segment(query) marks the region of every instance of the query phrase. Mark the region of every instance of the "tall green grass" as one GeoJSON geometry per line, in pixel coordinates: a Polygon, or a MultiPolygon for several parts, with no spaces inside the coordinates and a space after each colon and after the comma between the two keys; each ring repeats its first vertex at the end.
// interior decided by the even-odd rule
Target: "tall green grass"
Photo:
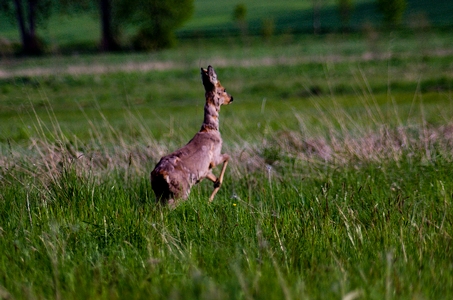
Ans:
{"type": "MultiPolygon", "coordinates": [[[[155,122],[146,121],[144,112],[131,108],[122,114],[110,115],[108,109],[95,108],[94,115],[80,108],[84,117],[76,121],[83,124],[88,136],[79,136],[63,125],[67,116],[53,109],[52,99],[45,96],[41,108],[34,106],[26,120],[30,124],[23,142],[6,139],[2,143],[0,194],[0,294],[1,298],[110,299],[115,298],[232,299],[363,298],[380,299],[451,298],[453,289],[453,253],[451,246],[453,220],[452,205],[453,185],[451,180],[453,133],[450,93],[429,94],[415,88],[410,96],[390,89],[385,95],[372,93],[365,75],[350,96],[308,94],[307,98],[235,102],[221,111],[221,128],[225,141],[224,150],[232,156],[224,184],[213,203],[207,202],[212,185],[205,181],[194,188],[189,199],[173,210],[155,205],[149,182],[149,173],[160,156],[187,141],[201,121],[202,104],[192,108],[173,106],[174,125],[169,124],[167,116],[157,116],[162,106],[156,105],[155,122]],[[163,132],[156,140],[156,131],[163,132]]],[[[225,69],[224,85],[236,74],[233,69],[225,69]]],[[[281,78],[290,78],[293,72],[289,67],[281,78]]],[[[164,78],[178,77],[178,72],[169,72],[164,78]]],[[[269,70],[262,68],[263,81],[269,70]]],[[[261,98],[260,89],[251,92],[261,98]]]]}
{"type": "Polygon", "coordinates": [[[236,183],[236,193],[232,199],[224,194],[211,205],[205,203],[209,194],[204,190],[195,192],[190,200],[173,211],[156,207],[146,199],[147,182],[140,178],[125,182],[123,176],[114,173],[102,184],[95,184],[89,176],[81,179],[70,172],[63,175],[60,186],[54,186],[50,197],[44,201],[25,189],[7,188],[7,194],[12,200],[2,210],[2,274],[2,290],[18,299],[35,297],[75,299],[82,298],[209,298],[337,298],[355,294],[368,298],[409,298],[416,297],[443,298],[451,296],[451,203],[450,164],[440,163],[422,167],[388,165],[384,168],[372,166],[356,169],[329,170],[322,179],[308,178],[303,181],[279,180],[266,174],[239,181],[230,178],[226,186],[236,183]],[[402,171],[389,174],[389,169],[402,171]]]}
{"type": "Polygon", "coordinates": [[[221,192],[212,205],[207,204],[209,189],[204,185],[195,189],[190,199],[172,211],[154,205],[147,177],[143,174],[128,174],[128,168],[118,167],[101,177],[88,167],[81,174],[69,163],[63,166],[57,177],[42,187],[38,179],[5,177],[18,181],[2,184],[1,229],[1,277],[2,293],[19,299],[36,297],[72,299],[125,298],[213,298],[220,299],[243,298],[336,298],[359,295],[365,298],[449,298],[452,289],[451,214],[451,160],[438,155],[428,162],[418,154],[396,162],[390,159],[376,163],[357,162],[350,166],[310,164],[297,174],[269,166],[254,172],[241,168],[242,177],[231,169],[221,192]]]}
{"type": "Polygon", "coordinates": [[[187,46],[189,50],[169,50],[147,58],[143,55],[19,60],[9,62],[8,74],[0,82],[0,298],[109,299],[115,298],[198,299],[412,299],[417,298],[448,299],[453,296],[452,206],[453,122],[451,59],[446,36],[431,38],[433,48],[429,51],[414,38],[379,41],[375,50],[363,39],[342,41],[339,36],[294,40],[284,49],[271,43],[267,49],[256,41],[248,46],[187,46]],[[155,205],[148,175],[160,157],[186,143],[201,126],[204,98],[198,67],[213,64],[223,84],[236,100],[219,112],[225,151],[231,156],[224,183],[212,204],[207,203],[213,183],[202,182],[192,190],[191,197],[173,210],[155,205]],[[168,68],[140,72],[134,69],[118,71],[115,67],[131,61],[140,66],[148,61],[170,63],[168,68]],[[70,72],[71,67],[88,67],[97,63],[113,69],[93,74],[70,72]]]}

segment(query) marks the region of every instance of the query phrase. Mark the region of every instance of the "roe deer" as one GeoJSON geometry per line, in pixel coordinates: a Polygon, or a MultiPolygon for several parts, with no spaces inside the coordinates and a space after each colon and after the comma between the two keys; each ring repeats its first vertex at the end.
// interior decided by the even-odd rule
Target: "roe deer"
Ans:
{"type": "Polygon", "coordinates": [[[214,189],[209,199],[210,203],[211,202],[221,186],[229,158],[229,154],[221,154],[222,140],[219,130],[219,120],[218,118],[221,105],[227,105],[233,101],[233,97],[227,93],[225,89],[217,79],[217,76],[212,66],[208,66],[208,70],[201,68],[201,74],[202,80],[205,90],[206,103],[204,107],[204,120],[200,130],[185,146],[166,156],[162,157],[154,169],[151,173],[151,180],[152,188],[156,196],[156,202],[175,206],[178,199],[186,200],[190,192],[191,187],[206,177],[214,183],[214,189]],[[212,172],[212,168],[221,163],[223,164],[219,177],[216,177],[212,172]]]}

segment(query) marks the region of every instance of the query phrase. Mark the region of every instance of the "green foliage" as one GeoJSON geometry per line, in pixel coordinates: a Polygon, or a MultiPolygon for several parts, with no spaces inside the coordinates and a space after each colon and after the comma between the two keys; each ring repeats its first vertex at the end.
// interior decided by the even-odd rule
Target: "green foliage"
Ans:
{"type": "Polygon", "coordinates": [[[273,18],[265,18],[262,22],[262,26],[261,33],[264,38],[264,39],[268,40],[274,35],[275,31],[275,22],[273,18]]]}
{"type": "Polygon", "coordinates": [[[233,14],[233,20],[236,22],[245,22],[247,14],[247,9],[246,5],[241,3],[242,4],[238,4],[234,7],[233,14]]]}
{"type": "Polygon", "coordinates": [[[234,7],[233,14],[233,19],[239,29],[240,33],[240,34],[244,40],[246,35],[247,35],[248,29],[246,18],[247,16],[247,8],[245,4],[238,4],[234,7]]]}
{"type": "Polygon", "coordinates": [[[38,25],[41,25],[47,21],[52,11],[53,0],[33,1],[25,1],[19,0],[15,1],[11,0],[12,1],[5,1],[0,4],[0,11],[9,17],[10,21],[15,20],[20,33],[22,46],[21,53],[28,55],[39,55],[43,53],[45,47],[43,42],[36,33],[36,29],[38,25]]]}
{"type": "Polygon", "coordinates": [[[193,12],[193,0],[188,0],[178,1],[174,0],[170,1],[158,0],[117,0],[114,4],[115,16],[120,25],[131,24],[137,26],[138,30],[133,39],[133,44],[136,49],[141,50],[153,50],[171,47],[175,42],[175,38],[174,31],[178,28],[186,21],[190,18],[193,12]]]}
{"type": "Polygon", "coordinates": [[[396,27],[400,25],[402,21],[403,17],[407,4],[407,0],[377,0],[377,7],[379,11],[382,15],[384,24],[389,27],[396,27]]]}
{"type": "MultiPolygon", "coordinates": [[[[56,0],[39,0],[41,1],[36,1],[35,20],[39,25],[45,25],[50,16],[54,10],[53,4],[54,5],[56,0]]],[[[0,5],[0,11],[3,11],[8,18],[10,22],[17,24],[17,15],[16,8],[14,4],[15,0],[4,0],[0,5]]],[[[26,13],[25,18],[29,18],[28,11],[29,7],[28,5],[29,1],[18,0],[17,2],[21,7],[22,10],[26,13]]]]}
{"type": "MultiPolygon", "coordinates": [[[[38,27],[38,33],[48,47],[48,52],[54,52],[64,54],[95,52],[99,47],[100,23],[98,17],[98,6],[96,1],[85,0],[65,1],[67,3],[81,3],[67,8],[57,8],[56,12],[51,14],[46,27],[38,27]]],[[[273,20],[273,35],[283,35],[287,38],[303,33],[312,32],[312,1],[280,1],[264,0],[260,1],[249,0],[240,2],[247,6],[247,40],[252,36],[259,36],[263,34],[263,21],[273,20]]],[[[180,42],[189,38],[212,37],[222,37],[238,34],[238,24],[234,21],[232,13],[239,0],[227,0],[219,2],[200,0],[194,0],[194,16],[175,31],[180,42]]],[[[448,28],[452,26],[451,12],[453,5],[452,0],[438,0],[435,5],[430,5],[430,1],[407,1],[407,8],[408,14],[403,15],[403,24],[412,24],[411,28],[428,25],[435,30],[439,28],[448,28]]],[[[358,0],[354,2],[354,9],[349,22],[350,32],[358,33],[363,29],[365,24],[370,24],[375,28],[382,22],[380,15],[376,13],[376,1],[358,0]]],[[[323,31],[330,32],[337,32],[341,29],[342,25],[338,12],[338,0],[323,1],[320,13],[321,22],[323,31]]],[[[6,39],[15,45],[20,42],[17,27],[13,27],[4,14],[0,13],[0,36],[6,39]]],[[[131,38],[139,32],[137,27],[126,20],[118,30],[119,40],[126,48],[130,46],[131,38]]],[[[132,7],[125,5],[124,9],[128,10],[132,7]]],[[[120,20],[114,17],[114,23],[120,20]]],[[[9,3],[11,0],[0,2],[9,3]]]]}

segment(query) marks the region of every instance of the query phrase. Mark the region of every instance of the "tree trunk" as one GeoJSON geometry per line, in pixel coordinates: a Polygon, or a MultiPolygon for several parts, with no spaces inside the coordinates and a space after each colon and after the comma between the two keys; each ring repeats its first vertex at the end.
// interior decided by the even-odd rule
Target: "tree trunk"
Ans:
{"type": "Polygon", "coordinates": [[[112,28],[111,0],[100,0],[101,27],[102,32],[101,43],[100,47],[102,51],[106,51],[106,52],[119,50],[119,46],[115,39],[112,28]]]}
{"type": "Polygon", "coordinates": [[[23,12],[21,2],[20,0],[14,0],[14,4],[16,9],[16,17],[19,25],[19,29],[22,42],[22,47],[25,48],[25,46],[27,43],[27,31],[23,12]]]}
{"type": "Polygon", "coordinates": [[[35,26],[36,18],[36,9],[37,1],[39,0],[29,0],[28,3],[28,9],[29,27],[29,32],[31,36],[35,36],[35,30],[36,24],[35,26]]]}
{"type": "Polygon", "coordinates": [[[29,27],[27,27],[26,18],[25,18],[22,4],[22,0],[14,0],[14,4],[16,9],[16,15],[19,26],[20,33],[22,42],[22,50],[23,54],[28,55],[38,55],[42,53],[42,49],[41,48],[35,31],[36,15],[36,8],[37,0],[30,0],[25,3],[28,5],[28,22],[29,27]]]}

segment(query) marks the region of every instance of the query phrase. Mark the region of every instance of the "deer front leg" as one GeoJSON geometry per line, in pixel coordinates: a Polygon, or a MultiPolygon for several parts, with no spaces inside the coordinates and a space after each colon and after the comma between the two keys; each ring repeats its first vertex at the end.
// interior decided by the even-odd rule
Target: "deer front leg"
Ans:
{"type": "MultiPolygon", "coordinates": [[[[214,182],[214,189],[209,199],[209,202],[212,202],[216,194],[220,188],[222,184],[225,171],[228,163],[229,157],[229,155],[228,154],[224,154],[222,155],[223,161],[223,165],[219,177],[215,179],[217,180],[212,180],[212,176],[211,179],[209,176],[208,178],[214,182]]],[[[214,174],[213,177],[214,178],[215,178],[214,174]]]]}
{"type": "Polygon", "coordinates": [[[218,180],[218,178],[211,172],[205,177],[214,183],[216,183],[218,180]]]}

